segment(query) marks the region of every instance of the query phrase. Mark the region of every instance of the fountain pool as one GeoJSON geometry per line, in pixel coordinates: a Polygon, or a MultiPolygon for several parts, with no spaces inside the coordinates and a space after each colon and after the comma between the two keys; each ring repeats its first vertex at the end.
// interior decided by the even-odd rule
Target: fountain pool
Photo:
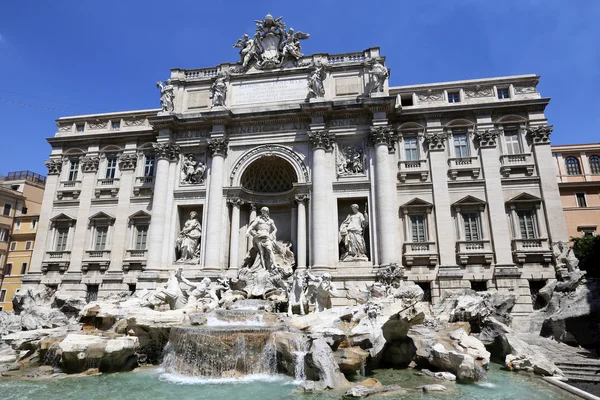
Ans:
{"type": "MultiPolygon", "coordinates": [[[[297,383],[292,378],[276,375],[251,375],[238,379],[212,379],[192,377],[170,374],[159,368],[145,368],[133,372],[110,374],[81,378],[72,378],[41,380],[0,379],[0,397],[4,400],[35,400],[39,399],[58,400],[84,399],[89,400],[130,399],[159,400],[175,398],[180,400],[189,399],[199,400],[206,399],[214,400],[237,399],[251,400],[258,399],[323,400],[342,399],[342,394],[338,392],[331,392],[304,394],[295,390],[297,383]]],[[[569,400],[576,398],[532,375],[513,373],[501,370],[499,366],[493,365],[489,372],[487,381],[475,384],[462,384],[438,382],[444,384],[450,392],[428,394],[420,391],[409,389],[427,383],[435,383],[429,378],[416,375],[414,370],[377,370],[371,375],[385,384],[397,384],[410,390],[404,396],[370,396],[369,399],[393,399],[424,400],[432,399],[493,400],[569,400]]]]}

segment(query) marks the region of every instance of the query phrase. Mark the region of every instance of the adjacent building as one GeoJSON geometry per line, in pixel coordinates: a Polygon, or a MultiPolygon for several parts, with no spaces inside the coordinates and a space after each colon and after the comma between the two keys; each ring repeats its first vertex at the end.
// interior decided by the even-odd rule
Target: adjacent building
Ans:
{"type": "Polygon", "coordinates": [[[552,146],[552,151],[557,174],[558,185],[569,237],[581,237],[585,235],[596,235],[600,233],[600,143],[592,143],[588,144],[581,144],[552,146]]]}
{"type": "Polygon", "coordinates": [[[189,279],[236,275],[252,243],[246,236],[250,223],[266,205],[277,228],[277,238],[290,243],[297,267],[330,273],[341,292],[335,304],[351,302],[352,292],[372,283],[379,268],[394,265],[402,267],[405,279],[419,283],[434,303],[449,290],[465,288],[509,290],[519,295],[515,314],[527,315],[532,309],[530,292],[555,277],[552,243],[568,239],[549,138],[552,131],[544,112],[550,100],[538,92],[539,76],[525,75],[406,86],[389,86],[389,68],[378,47],[353,53],[301,55],[299,42],[307,37],[292,37],[268,15],[258,26],[254,39],[239,39],[240,61],[199,69],[173,69],[166,84],[159,83],[162,108],[58,118],[56,132],[48,140],[51,150],[37,239],[26,284],[50,286],[92,298],[115,291],[162,287],[171,271],[181,266],[189,279]],[[365,258],[342,257],[339,228],[355,203],[364,215],[365,258]],[[179,259],[180,234],[188,221],[198,218],[203,228],[193,261],[179,259]]]}
{"type": "Polygon", "coordinates": [[[39,215],[42,203],[45,181],[45,177],[30,171],[9,172],[0,182],[0,204],[3,208],[0,218],[0,264],[1,268],[0,279],[0,310],[12,311],[12,298],[20,291],[23,277],[29,271],[39,219],[39,215]]]}

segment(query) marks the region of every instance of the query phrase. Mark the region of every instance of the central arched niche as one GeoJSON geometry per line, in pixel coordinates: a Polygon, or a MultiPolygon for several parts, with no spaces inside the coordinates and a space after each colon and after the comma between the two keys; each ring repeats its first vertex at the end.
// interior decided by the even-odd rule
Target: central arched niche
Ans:
{"type": "Polygon", "coordinates": [[[287,192],[293,189],[293,185],[299,181],[295,170],[291,164],[282,158],[275,156],[266,156],[258,159],[251,163],[242,174],[240,182],[243,189],[256,193],[280,193],[287,192]]]}

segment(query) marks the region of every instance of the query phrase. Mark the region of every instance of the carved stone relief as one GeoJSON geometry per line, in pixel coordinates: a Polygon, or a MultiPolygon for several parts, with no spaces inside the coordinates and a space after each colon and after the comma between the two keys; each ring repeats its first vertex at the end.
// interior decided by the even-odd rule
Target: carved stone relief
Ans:
{"type": "Polygon", "coordinates": [[[364,174],[365,171],[364,166],[364,160],[365,156],[363,147],[360,145],[337,145],[336,166],[338,176],[346,176],[360,174],[364,174]]]}
{"type": "Polygon", "coordinates": [[[100,160],[99,157],[95,156],[85,156],[80,158],[80,165],[83,172],[96,172],[98,169],[100,160]]]}
{"type": "Polygon", "coordinates": [[[479,141],[481,147],[495,147],[497,143],[497,138],[500,133],[497,129],[488,129],[486,130],[479,130],[474,132],[475,139],[479,141]]]}
{"type": "Polygon", "coordinates": [[[180,183],[186,185],[192,185],[203,184],[205,179],[204,178],[206,166],[203,162],[196,160],[196,156],[193,154],[188,154],[182,158],[180,183]]]}
{"type": "Polygon", "coordinates": [[[54,159],[50,159],[45,161],[45,164],[48,169],[48,175],[58,175],[62,172],[63,161],[61,160],[54,159]]]}
{"type": "Polygon", "coordinates": [[[429,150],[441,150],[445,149],[446,141],[448,137],[448,134],[443,132],[437,132],[435,133],[425,133],[424,137],[429,146],[429,150]]]}
{"type": "Polygon", "coordinates": [[[532,144],[550,144],[550,135],[553,130],[553,126],[551,125],[549,126],[530,127],[526,129],[527,134],[532,138],[532,144]]]}
{"type": "Polygon", "coordinates": [[[531,84],[532,85],[519,85],[514,86],[514,90],[516,94],[524,94],[537,93],[537,89],[536,89],[535,85],[531,84]]]}
{"type": "Polygon", "coordinates": [[[444,100],[444,95],[443,91],[434,91],[430,89],[426,92],[422,93],[417,93],[417,98],[418,96],[419,101],[429,102],[436,101],[440,101],[444,100]]]}
{"type": "Polygon", "coordinates": [[[121,154],[118,159],[119,167],[120,171],[127,170],[134,170],[136,167],[137,162],[137,158],[138,158],[136,154],[121,154]]]}
{"type": "Polygon", "coordinates": [[[490,97],[494,97],[494,92],[492,87],[482,87],[478,85],[473,88],[471,88],[465,89],[465,97],[470,98],[490,97]]]}

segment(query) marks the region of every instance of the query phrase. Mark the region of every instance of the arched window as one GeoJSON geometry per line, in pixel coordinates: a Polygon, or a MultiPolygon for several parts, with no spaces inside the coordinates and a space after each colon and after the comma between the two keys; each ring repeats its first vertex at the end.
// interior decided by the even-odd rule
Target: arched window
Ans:
{"type": "Polygon", "coordinates": [[[593,155],[589,157],[589,161],[590,169],[592,174],[600,174],[600,157],[596,155],[593,155]]]}
{"type": "Polygon", "coordinates": [[[244,172],[241,178],[241,183],[242,187],[253,192],[264,193],[279,193],[288,191],[293,188],[293,184],[298,181],[296,173],[293,167],[285,160],[279,157],[273,156],[266,156],[253,162],[244,172]]]}
{"type": "Polygon", "coordinates": [[[579,162],[577,158],[573,157],[566,157],[565,162],[568,176],[569,175],[581,175],[581,170],[579,162]]]}

